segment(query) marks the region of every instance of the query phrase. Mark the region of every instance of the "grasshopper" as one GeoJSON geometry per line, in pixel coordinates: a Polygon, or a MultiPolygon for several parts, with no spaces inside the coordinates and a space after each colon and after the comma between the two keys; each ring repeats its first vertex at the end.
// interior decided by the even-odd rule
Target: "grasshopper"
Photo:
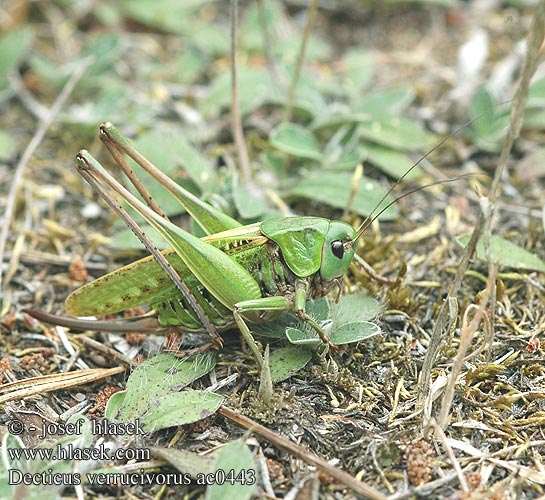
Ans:
{"type": "Polygon", "coordinates": [[[215,346],[222,346],[220,332],[236,325],[253,352],[258,364],[263,362],[247,323],[267,322],[280,312],[293,311],[314,329],[325,344],[336,350],[319,323],[305,313],[306,300],[324,296],[334,287],[340,288],[340,281],[354,259],[356,243],[367,227],[386,207],[374,218],[370,216],[356,229],[344,222],[309,216],[276,218],[245,226],[187,191],[159,170],[108,122],[100,127],[99,135],[118,165],[129,177],[148,205],[143,203],[116,180],[84,149],[76,157],[76,170],[123,219],[147,248],[151,255],[105,275],[71,293],[64,304],[70,316],[100,316],[119,312],[142,305],[150,305],[155,314],[123,321],[100,321],[58,317],[35,311],[29,311],[33,316],[45,321],[77,329],[117,331],[160,331],[174,328],[181,332],[207,332],[215,346]],[[199,238],[170,222],[151,199],[144,186],[135,177],[123,155],[129,156],[171,193],[202,228],[206,236],[199,238]],[[160,252],[118,201],[123,200],[157,230],[172,248],[160,252]]]}

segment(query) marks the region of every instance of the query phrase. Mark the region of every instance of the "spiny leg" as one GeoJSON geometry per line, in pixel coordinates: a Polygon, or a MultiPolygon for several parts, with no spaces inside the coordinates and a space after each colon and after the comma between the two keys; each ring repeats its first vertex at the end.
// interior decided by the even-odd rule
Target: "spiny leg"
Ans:
{"type": "MultiPolygon", "coordinates": [[[[293,310],[293,305],[285,296],[274,296],[258,299],[245,301],[237,303],[233,310],[233,315],[241,333],[247,344],[250,348],[261,369],[263,363],[263,359],[261,354],[257,348],[255,341],[243,317],[243,313],[248,313],[262,311],[286,311],[293,310]]],[[[304,309],[304,301],[301,308],[297,310],[297,301],[296,303],[296,312],[301,320],[309,324],[317,333],[322,341],[334,352],[338,352],[338,347],[331,342],[326,333],[316,320],[307,315],[304,309]]],[[[304,297],[306,301],[306,295],[304,297]]]]}
{"type": "Polygon", "coordinates": [[[302,278],[297,278],[295,285],[295,311],[301,320],[310,325],[315,330],[319,337],[333,352],[338,353],[339,349],[337,346],[332,343],[324,329],[319,324],[319,323],[309,316],[305,311],[306,303],[308,296],[309,283],[308,279],[302,278]]]}
{"type": "Polygon", "coordinates": [[[77,156],[77,169],[80,174],[99,194],[106,202],[124,221],[145,246],[161,266],[193,309],[207,332],[215,342],[221,345],[222,341],[215,327],[212,323],[200,304],[196,300],[190,290],[164,256],[142,230],[135,221],[102,184],[103,183],[123,196],[125,190],[116,180],[106,178],[95,163],[96,161],[85,151],[81,151],[77,156]]]}
{"type": "Polygon", "coordinates": [[[120,147],[114,142],[106,131],[106,127],[112,125],[107,123],[102,125],[99,132],[99,138],[108,150],[118,166],[137,190],[141,196],[152,210],[162,217],[168,220],[167,216],[155,201],[145,186],[136,175],[133,170],[128,164],[120,150],[120,147]]]}
{"type": "Polygon", "coordinates": [[[233,310],[233,315],[240,331],[243,337],[253,354],[260,368],[263,366],[263,358],[257,347],[254,339],[242,315],[245,313],[254,313],[260,311],[286,311],[290,309],[290,304],[287,298],[280,296],[273,296],[244,301],[235,304],[233,310]]]}
{"type": "Polygon", "coordinates": [[[161,334],[170,331],[173,327],[160,325],[155,317],[145,315],[143,316],[121,320],[108,320],[82,319],[64,316],[59,316],[32,309],[23,309],[23,311],[38,320],[47,323],[81,331],[106,331],[114,333],[154,333],[161,334]]]}
{"type": "MultiPolygon", "coordinates": [[[[239,222],[219,210],[204,202],[172,180],[136,149],[132,143],[126,138],[110,123],[103,123],[100,128],[100,138],[110,151],[116,150],[116,156],[121,156],[121,151],[132,159],[166,189],[185,209],[207,234],[212,234],[242,226],[239,222]]],[[[144,193],[145,188],[142,189],[135,185],[141,193],[143,198],[148,199],[144,193]]],[[[127,170],[131,170],[127,165],[127,170]]]]}

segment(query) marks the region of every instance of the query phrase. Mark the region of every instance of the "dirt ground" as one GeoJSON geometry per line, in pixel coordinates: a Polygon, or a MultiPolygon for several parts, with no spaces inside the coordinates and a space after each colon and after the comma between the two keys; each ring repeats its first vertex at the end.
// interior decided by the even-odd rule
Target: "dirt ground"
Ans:
{"type": "MultiPolygon", "coordinates": [[[[499,160],[499,149],[485,148],[469,125],[421,162],[424,172],[416,183],[396,188],[395,194],[433,181],[479,171],[488,175],[424,189],[398,201],[400,215],[395,220],[375,222],[363,237],[357,251],[378,274],[396,282],[390,287],[353,267],[342,282],[345,295],[364,289],[381,302],[380,335],[321,357],[318,352],[304,369],[274,386],[273,404],[267,407],[258,397],[259,370],[237,331],[227,332],[213,374],[191,383],[194,390],[235,377],[217,390],[229,408],[249,417],[392,499],[413,498],[544,498],[545,365],[540,340],[545,329],[544,271],[500,265],[496,278],[495,304],[488,303],[489,264],[474,257],[447,315],[450,327],[441,332],[431,365],[424,364],[442,308],[464,252],[456,238],[473,230],[499,160]],[[469,324],[481,312],[485,318],[472,330],[469,324]],[[461,364],[454,384],[452,375],[459,357],[461,364]],[[425,371],[432,385],[424,385],[425,371]]],[[[144,22],[132,12],[101,2],[15,2],[10,4],[0,20],[2,32],[24,27],[34,35],[1,102],[0,128],[14,138],[16,149],[0,160],[0,205],[9,230],[1,266],[0,369],[3,385],[35,377],[95,368],[126,367],[125,371],[100,380],[2,401],[0,420],[4,449],[8,448],[9,421],[60,421],[74,406],[98,419],[110,394],[124,388],[135,365],[181,339],[156,335],[126,338],[95,332],[77,334],[39,322],[22,312],[25,307],[62,315],[65,297],[82,284],[147,254],[110,241],[122,225],[72,168],[76,152],[83,147],[107,163],[107,155],[95,134],[101,121],[111,120],[131,137],[161,125],[179,122],[191,130],[193,112],[205,120],[193,122],[199,147],[219,171],[237,161],[227,108],[204,112],[198,97],[211,91],[213,77],[229,68],[229,58],[221,44],[230,39],[228,2],[206,2],[195,18],[212,26],[209,44],[216,43],[194,80],[184,82],[174,61],[191,36],[144,22]],[[108,32],[121,41],[80,81],[24,166],[20,162],[44,115],[77,65],[89,43],[108,32]],[[22,174],[15,199],[9,199],[18,172],[22,174]],[[82,335],[106,347],[106,351],[81,340],[82,335]],[[213,42],[213,31],[225,37],[213,42]],[[124,358],[111,358],[115,350],[124,358]]],[[[403,3],[323,0],[319,2],[311,34],[324,41],[328,55],[307,62],[320,73],[333,76],[344,71],[342,59],[348,49],[363,46],[375,62],[370,91],[407,86],[415,96],[402,113],[440,139],[470,120],[471,101],[480,85],[490,82],[510,56],[514,70],[504,73],[500,102],[512,99],[534,6],[524,2],[403,3]],[[471,50],[458,69],[462,45],[470,41],[471,50]]],[[[151,432],[121,446],[173,448],[205,455],[242,436],[255,456],[259,479],[254,498],[347,499],[359,497],[349,485],[240,426],[216,412],[198,423],[151,432]]],[[[537,154],[544,139],[543,122],[536,119],[516,141],[495,204],[491,233],[545,259],[543,167],[537,154]]],[[[84,498],[202,498],[206,488],[193,482],[185,486],[83,486],[84,498]]],[[[243,115],[252,161],[281,115],[280,107],[265,105],[243,115]]],[[[280,1],[285,22],[278,30],[303,29],[308,2],[280,1]]],[[[343,211],[318,203],[287,198],[296,213],[341,218],[343,211]]],[[[264,66],[265,57],[242,48],[241,59],[247,65],[264,66]]],[[[379,168],[367,163],[364,172],[384,185],[392,183],[379,168]]],[[[12,490],[3,484],[0,493],[17,491],[15,498],[40,498],[32,488],[12,490]]],[[[50,489],[51,498],[75,498],[78,489],[50,489]]],[[[20,435],[25,447],[40,444],[33,433],[20,435]]],[[[175,471],[177,465],[166,459],[152,470],[175,471]]],[[[240,2],[240,16],[243,20],[252,2],[240,2]]],[[[427,152],[407,152],[413,162],[427,152]]],[[[354,224],[362,220],[356,215],[344,219],[354,224]]],[[[174,349],[190,349],[188,339],[174,349]]],[[[187,216],[175,221],[188,228],[187,216]]],[[[545,75],[542,62],[535,79],[545,75]]]]}

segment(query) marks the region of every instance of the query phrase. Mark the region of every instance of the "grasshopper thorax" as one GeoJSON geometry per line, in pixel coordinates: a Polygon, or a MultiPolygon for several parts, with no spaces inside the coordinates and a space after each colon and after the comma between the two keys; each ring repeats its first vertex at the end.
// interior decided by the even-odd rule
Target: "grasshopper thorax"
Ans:
{"type": "Polygon", "coordinates": [[[301,278],[308,277],[318,272],[323,280],[328,281],[343,275],[349,266],[354,254],[353,242],[357,235],[355,230],[348,224],[317,217],[290,217],[288,218],[276,218],[263,222],[260,227],[261,232],[279,246],[286,264],[295,275],[301,278]]]}

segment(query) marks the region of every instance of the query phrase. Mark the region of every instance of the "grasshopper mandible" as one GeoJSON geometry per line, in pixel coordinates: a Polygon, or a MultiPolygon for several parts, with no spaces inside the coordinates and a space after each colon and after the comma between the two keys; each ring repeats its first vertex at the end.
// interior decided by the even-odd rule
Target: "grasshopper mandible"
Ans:
{"type": "Polygon", "coordinates": [[[71,293],[64,304],[70,316],[100,316],[119,312],[142,305],[150,305],[157,317],[147,316],[124,321],[100,321],[63,318],[31,310],[32,315],[45,321],[77,329],[117,331],[158,331],[174,328],[182,332],[206,332],[217,346],[222,345],[219,332],[236,324],[260,364],[262,357],[246,324],[270,320],[281,311],[293,311],[316,331],[323,342],[336,349],[318,322],[305,313],[305,304],[308,299],[324,296],[335,286],[340,287],[340,280],[354,259],[356,242],[374,218],[368,217],[357,230],[344,222],[309,216],[276,218],[244,226],[232,218],[196,197],[160,171],[108,122],[100,126],[100,137],[117,163],[127,174],[149,206],[144,204],[117,181],[84,149],[76,157],[76,170],[123,219],[148,249],[151,255],[105,275],[71,293]],[[206,233],[206,237],[199,238],[171,223],[151,200],[142,184],[136,180],[125,159],[125,153],[150,174],[174,196],[206,233]],[[171,248],[165,251],[159,251],[120,204],[119,199],[124,200],[167,240],[171,248]]]}

